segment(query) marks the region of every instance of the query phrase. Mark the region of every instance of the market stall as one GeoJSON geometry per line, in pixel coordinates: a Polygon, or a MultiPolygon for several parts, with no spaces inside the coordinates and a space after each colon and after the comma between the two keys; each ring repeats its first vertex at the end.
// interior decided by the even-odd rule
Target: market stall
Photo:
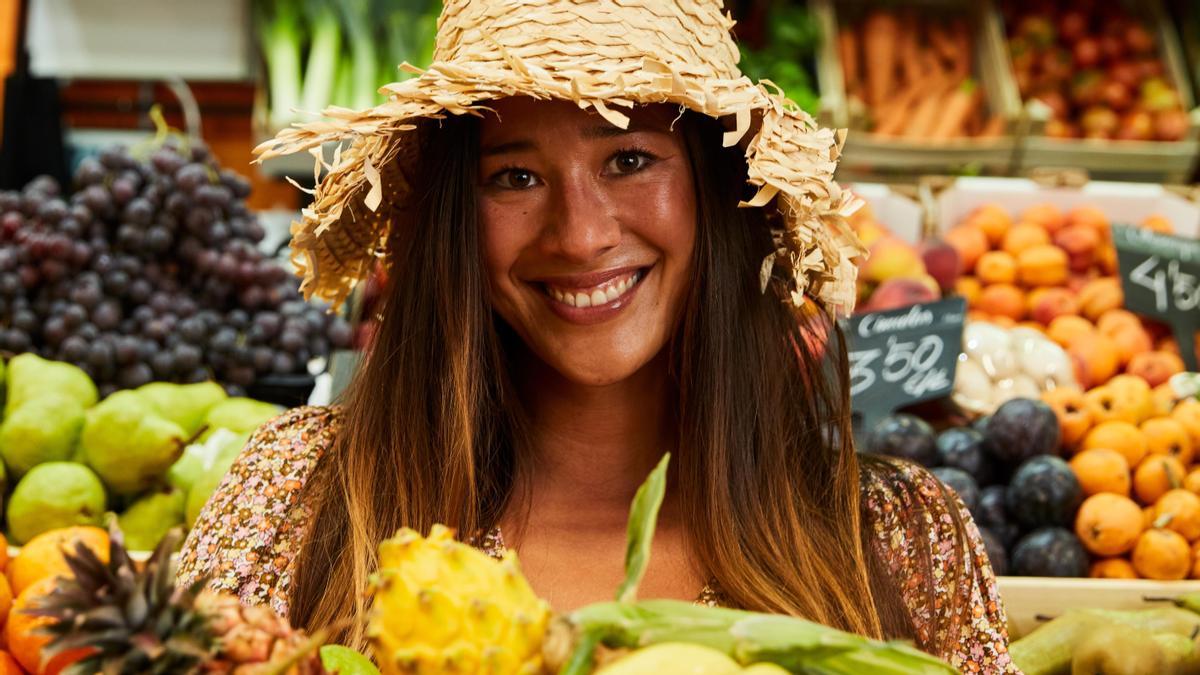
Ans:
{"type": "MultiPolygon", "coordinates": [[[[1137,641],[1149,672],[1196,672],[1200,611],[1200,8],[1181,0],[1130,2],[730,0],[746,75],[774,82],[822,125],[848,129],[836,178],[864,204],[846,220],[869,253],[858,263],[857,310],[841,324],[848,337],[851,394],[858,451],[900,457],[927,467],[971,514],[998,580],[1017,664],[1028,673],[1066,673],[1137,641]]],[[[289,408],[336,401],[374,340],[386,272],[376,268],[340,307],[305,299],[286,240],[317,179],[310,154],[251,164],[254,147],[327,104],[359,109],[383,102],[380,86],[413,75],[394,64],[430,62],[439,2],[218,2],[179,14],[153,2],[126,2],[117,18],[89,3],[1,1],[0,60],[5,118],[0,144],[0,378],[0,482],[4,519],[0,548],[1,672],[51,672],[81,655],[78,651],[44,652],[49,638],[25,611],[59,576],[122,575],[148,585],[171,569],[170,555],[257,427],[289,408]],[[51,126],[27,124],[50,96],[59,114],[51,126]],[[77,544],[103,559],[67,563],[62,547],[77,544]],[[160,37],[129,46],[133,18],[138,33],[160,37]],[[109,513],[124,539],[109,539],[109,513]],[[21,162],[46,147],[54,157],[21,162]]],[[[845,642],[849,673],[878,657],[901,673],[941,667],[900,646],[845,642]]],[[[308,637],[259,617],[240,617],[297,652],[308,637]]],[[[350,650],[321,650],[327,671],[369,672],[350,650]]],[[[567,618],[576,626],[611,627],[603,608],[567,618]]],[[[517,611],[545,612],[526,586],[512,600],[517,611]]],[[[754,622],[739,614],[718,627],[732,635],[754,622]]],[[[344,149],[331,142],[313,152],[329,158],[344,149]]],[[[476,560],[478,575],[500,574],[476,560]]]]}

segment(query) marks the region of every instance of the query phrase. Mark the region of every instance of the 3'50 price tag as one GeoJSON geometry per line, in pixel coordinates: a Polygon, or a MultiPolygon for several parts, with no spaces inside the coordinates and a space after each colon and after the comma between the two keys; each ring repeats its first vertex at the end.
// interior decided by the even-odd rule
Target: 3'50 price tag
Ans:
{"type": "Polygon", "coordinates": [[[1181,355],[1190,370],[1196,372],[1195,333],[1200,327],[1200,241],[1157,233],[1140,228],[1121,226],[1113,226],[1113,240],[1116,247],[1126,308],[1133,312],[1164,321],[1172,328],[1180,348],[1181,355]]]}
{"type": "Polygon", "coordinates": [[[960,297],[890,311],[870,313],[853,317],[844,324],[849,346],[849,371],[852,406],[863,428],[869,428],[881,417],[907,405],[948,395],[952,390],[958,357],[961,350],[965,303],[960,297]]]}

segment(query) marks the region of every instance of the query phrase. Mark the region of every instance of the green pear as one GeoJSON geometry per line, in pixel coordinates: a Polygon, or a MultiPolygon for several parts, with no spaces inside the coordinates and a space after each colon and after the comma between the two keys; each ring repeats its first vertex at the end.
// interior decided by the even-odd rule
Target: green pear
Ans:
{"type": "Polygon", "coordinates": [[[213,466],[197,477],[187,495],[185,511],[185,521],[188,527],[192,528],[199,516],[201,511],[218,487],[227,472],[227,468],[213,466]]]}
{"type": "Polygon", "coordinates": [[[33,467],[18,483],[9,499],[7,519],[9,529],[15,544],[23,544],[44,531],[79,525],[100,525],[106,508],[106,493],[99,477],[84,465],[67,462],[47,462],[33,467]]]}
{"type": "Polygon", "coordinates": [[[96,386],[85,372],[72,364],[50,361],[31,353],[24,353],[10,360],[7,370],[7,399],[5,407],[5,417],[27,402],[51,393],[73,399],[86,409],[92,406],[99,400],[96,386]]]}
{"type": "Polygon", "coordinates": [[[208,411],[205,420],[208,430],[201,440],[205,440],[217,429],[228,429],[235,432],[253,432],[260,426],[280,413],[282,409],[277,405],[242,397],[233,397],[218,403],[208,411]]]}
{"type": "Polygon", "coordinates": [[[239,434],[225,429],[219,429],[203,443],[194,443],[185,448],[182,456],[168,470],[167,477],[170,484],[184,491],[188,491],[197,478],[211,467],[219,464],[228,469],[249,440],[251,433],[247,432],[239,434]]]}
{"type": "Polygon", "coordinates": [[[126,545],[130,550],[141,551],[152,551],[171,528],[184,524],[185,493],[177,489],[170,489],[166,491],[155,491],[134,501],[127,509],[118,516],[118,523],[125,538],[126,545]]]}
{"type": "Polygon", "coordinates": [[[188,491],[185,518],[189,528],[193,525],[201,510],[210,498],[222,479],[232,466],[250,438],[252,432],[237,434],[220,428],[205,446],[213,450],[208,462],[192,482],[188,491]]]}
{"type": "Polygon", "coordinates": [[[178,425],[158,415],[151,406],[133,391],[118,391],[88,411],[80,438],[86,461],[113,492],[119,495],[132,495],[149,489],[182,454],[187,433],[178,425]]]}
{"type": "Polygon", "coordinates": [[[190,436],[195,434],[201,427],[209,410],[216,404],[228,398],[225,391],[219,384],[210,381],[183,385],[161,382],[147,384],[135,390],[143,399],[155,408],[159,415],[179,425],[190,436]]]}
{"type": "Polygon", "coordinates": [[[84,409],[77,400],[55,394],[48,394],[43,397],[28,401],[8,415],[0,427],[0,456],[15,476],[21,476],[40,463],[54,461],[65,461],[71,459],[84,422],[84,409]]]}

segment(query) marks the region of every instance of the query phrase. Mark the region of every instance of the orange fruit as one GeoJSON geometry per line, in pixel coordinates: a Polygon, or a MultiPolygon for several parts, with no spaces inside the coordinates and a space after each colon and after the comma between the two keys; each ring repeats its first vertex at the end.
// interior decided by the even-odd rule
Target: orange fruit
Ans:
{"type": "Polygon", "coordinates": [[[0,533],[0,571],[6,569],[9,561],[8,554],[8,541],[4,534],[0,533]]]}
{"type": "Polygon", "coordinates": [[[1142,509],[1143,519],[1143,529],[1146,530],[1153,528],[1155,520],[1155,511],[1153,506],[1147,506],[1142,509]]]}
{"type": "Polygon", "coordinates": [[[1094,322],[1098,320],[1105,312],[1122,307],[1124,298],[1123,293],[1119,280],[1112,276],[1106,276],[1089,281],[1079,290],[1078,297],[1081,314],[1086,318],[1094,322]]]}
{"type": "Polygon", "coordinates": [[[23,675],[25,672],[19,665],[15,659],[6,651],[0,651],[0,675],[23,675]]]}
{"type": "Polygon", "coordinates": [[[1001,250],[985,252],[976,263],[975,274],[982,284],[996,284],[1000,283],[1011,284],[1017,279],[1017,260],[1010,254],[1001,250]]]}
{"type": "Polygon", "coordinates": [[[15,659],[26,671],[40,675],[55,675],[71,664],[87,656],[91,650],[85,649],[70,650],[56,656],[43,666],[41,664],[41,651],[50,640],[48,636],[33,633],[36,629],[51,622],[51,618],[30,616],[24,612],[34,600],[51,592],[55,586],[56,578],[46,577],[35,582],[18,595],[13,605],[4,629],[9,651],[15,659]]]}
{"type": "Polygon", "coordinates": [[[1061,444],[1064,448],[1074,448],[1083,438],[1092,425],[1090,413],[1087,409],[1083,392],[1078,387],[1070,386],[1062,386],[1043,392],[1041,397],[1054,411],[1059,420],[1061,444]]]}
{"type": "Polygon", "coordinates": [[[1064,315],[1056,317],[1048,324],[1047,332],[1048,337],[1065,349],[1079,337],[1093,333],[1097,330],[1090,321],[1079,316],[1064,315]]]}
{"type": "Polygon", "coordinates": [[[1110,493],[1126,497],[1130,496],[1131,484],[1131,474],[1129,464],[1123,455],[1115,450],[1104,448],[1096,448],[1082,451],[1070,460],[1069,464],[1076,476],[1085,495],[1089,496],[1104,493],[1110,493]]]}
{"type": "Polygon", "coordinates": [[[6,620],[13,603],[13,597],[11,588],[6,578],[0,575],[0,628],[6,620]]]}
{"type": "Polygon", "coordinates": [[[1077,379],[1081,385],[1090,388],[1105,383],[1118,372],[1120,366],[1118,346],[1110,338],[1098,332],[1094,332],[1079,337],[1066,347],[1067,354],[1071,359],[1077,379]]]}
{"type": "Polygon", "coordinates": [[[1134,493],[1140,503],[1147,505],[1153,505],[1164,495],[1171,490],[1182,486],[1186,471],[1182,464],[1176,458],[1165,455],[1150,455],[1135,469],[1133,481],[1134,493]]]}
{"type": "Polygon", "coordinates": [[[982,290],[982,285],[976,277],[972,276],[961,276],[955,282],[953,293],[963,298],[967,303],[968,307],[974,307],[982,290]]]}
{"type": "Polygon", "coordinates": [[[1023,319],[1027,310],[1024,292],[1012,284],[991,284],[984,287],[980,294],[976,308],[995,317],[1005,317],[1014,322],[1023,319]]]}
{"type": "Polygon", "coordinates": [[[1148,349],[1133,355],[1128,362],[1126,372],[1145,380],[1153,388],[1167,383],[1173,375],[1185,371],[1186,367],[1181,357],[1177,354],[1166,351],[1153,351],[1148,349]]]}
{"type": "Polygon", "coordinates": [[[968,222],[979,228],[985,235],[991,246],[997,246],[1001,242],[1005,232],[1012,224],[1012,218],[1004,208],[997,204],[983,204],[968,216],[968,222]]]}
{"type": "Polygon", "coordinates": [[[1176,404],[1170,415],[1174,419],[1179,422],[1187,431],[1194,449],[1200,448],[1200,399],[1185,399],[1176,404]]]}
{"type": "Polygon", "coordinates": [[[1021,283],[1026,286],[1049,287],[1062,285],[1067,281],[1069,269],[1067,253],[1051,243],[1031,246],[1020,251],[1017,255],[1017,275],[1021,283]]]}
{"type": "Polygon", "coordinates": [[[1015,258],[1019,257],[1021,252],[1032,247],[1051,244],[1048,232],[1042,227],[1028,222],[1019,222],[1010,228],[1005,234],[1001,243],[1001,249],[1015,258]]]}
{"type": "Polygon", "coordinates": [[[1023,222],[1035,224],[1044,230],[1053,233],[1067,224],[1067,219],[1059,208],[1052,204],[1044,203],[1031,206],[1021,213],[1019,220],[1023,222]]]}
{"type": "Polygon", "coordinates": [[[1105,311],[1098,319],[1096,323],[1096,327],[1099,331],[1110,335],[1116,330],[1122,327],[1134,327],[1143,328],[1142,323],[1138,316],[1127,310],[1120,308],[1105,311]]]}
{"type": "Polygon", "coordinates": [[[1160,526],[1177,532],[1190,542],[1200,538],[1200,497],[1184,488],[1170,490],[1157,501],[1154,506],[1155,520],[1160,526]]]}
{"type": "Polygon", "coordinates": [[[1081,446],[1082,450],[1101,449],[1111,449],[1122,455],[1130,467],[1137,467],[1147,455],[1149,451],[1147,442],[1139,428],[1127,422],[1119,421],[1110,421],[1101,423],[1095,426],[1085,435],[1081,446]]]}
{"type": "Polygon", "coordinates": [[[968,223],[964,223],[948,229],[942,236],[943,240],[959,253],[963,272],[969,274],[973,271],[978,260],[989,248],[988,240],[983,230],[978,226],[968,223]]]}
{"type": "Polygon", "coordinates": [[[1170,417],[1160,417],[1146,420],[1139,427],[1146,439],[1149,452],[1153,454],[1164,454],[1176,457],[1185,465],[1189,465],[1193,459],[1194,451],[1187,431],[1180,422],[1170,417]]]}
{"type": "Polygon", "coordinates": [[[1178,580],[1186,578],[1192,567],[1191,552],[1187,541],[1180,535],[1174,531],[1162,529],[1152,529],[1143,533],[1138,539],[1133,551],[1132,560],[1133,567],[1141,577],[1159,580],[1178,580]]]}
{"type": "Polygon", "coordinates": [[[1085,226],[1094,230],[1104,239],[1109,239],[1110,223],[1106,215],[1098,208],[1091,206],[1079,206],[1071,209],[1066,216],[1066,225],[1071,226],[1085,226]]]}
{"type": "Polygon", "coordinates": [[[19,554],[9,563],[8,572],[13,592],[19,596],[26,588],[42,578],[69,574],[70,572],[63,556],[63,550],[73,550],[77,542],[82,542],[95,553],[102,561],[107,562],[109,541],[107,532],[103,528],[88,526],[77,526],[48,531],[36,536],[23,546],[19,554]]]}
{"type": "Polygon", "coordinates": [[[1129,421],[1139,423],[1153,416],[1154,407],[1152,390],[1146,381],[1142,378],[1126,374],[1121,374],[1113,377],[1105,385],[1112,393],[1118,410],[1124,411],[1132,416],[1129,421]]]}
{"type": "MultiPolygon", "coordinates": [[[[1169,383],[1164,383],[1152,389],[1153,417],[1166,417],[1170,416],[1175,406],[1175,392],[1169,383]]],[[[1196,443],[1192,442],[1193,449],[1196,450],[1196,443]]]]}
{"type": "Polygon", "coordinates": [[[1094,578],[1117,579],[1134,579],[1138,578],[1137,574],[1132,565],[1126,558],[1104,558],[1097,560],[1091,564],[1089,571],[1089,577],[1094,578]]]}
{"type": "Polygon", "coordinates": [[[1143,516],[1141,508],[1127,497],[1108,493],[1100,493],[1087,498],[1080,507],[1075,520],[1075,532],[1087,550],[1099,556],[1112,556],[1124,554],[1132,549],[1137,542],[1143,530],[1143,516]]]}
{"type": "Polygon", "coordinates": [[[1131,387],[1119,385],[1115,387],[1110,384],[1093,388],[1084,393],[1084,402],[1093,422],[1097,424],[1106,422],[1119,421],[1135,425],[1146,419],[1153,410],[1153,399],[1148,389],[1144,394],[1131,387]]]}

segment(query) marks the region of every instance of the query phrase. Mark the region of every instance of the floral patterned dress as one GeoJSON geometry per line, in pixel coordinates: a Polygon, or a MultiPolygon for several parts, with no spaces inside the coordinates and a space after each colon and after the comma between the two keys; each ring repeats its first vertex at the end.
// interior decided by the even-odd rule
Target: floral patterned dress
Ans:
{"type": "MultiPolygon", "coordinates": [[[[338,421],[337,409],[308,407],[291,410],[260,428],[199,516],[182,550],[179,574],[184,583],[207,576],[212,587],[236,593],[245,603],[268,604],[280,614],[286,614],[294,564],[312,512],[300,497],[307,478],[333,440],[338,421]]],[[[954,644],[953,652],[938,654],[965,673],[1020,673],[1008,655],[1007,621],[982,540],[965,509],[969,560],[961,560],[955,542],[955,522],[935,478],[921,468],[906,464],[884,477],[873,478],[863,490],[868,510],[877,516],[864,526],[873,528],[880,552],[912,615],[918,645],[954,644]],[[942,582],[959,576],[953,570],[970,565],[969,585],[942,582]],[[931,607],[922,589],[931,582],[935,590],[931,607]],[[962,616],[938,616],[945,608],[951,608],[962,616]],[[919,565],[918,559],[929,559],[933,565],[919,565]]],[[[496,556],[504,546],[498,529],[479,537],[476,546],[496,556]]],[[[709,586],[697,602],[718,604],[720,595],[709,586]]]]}

